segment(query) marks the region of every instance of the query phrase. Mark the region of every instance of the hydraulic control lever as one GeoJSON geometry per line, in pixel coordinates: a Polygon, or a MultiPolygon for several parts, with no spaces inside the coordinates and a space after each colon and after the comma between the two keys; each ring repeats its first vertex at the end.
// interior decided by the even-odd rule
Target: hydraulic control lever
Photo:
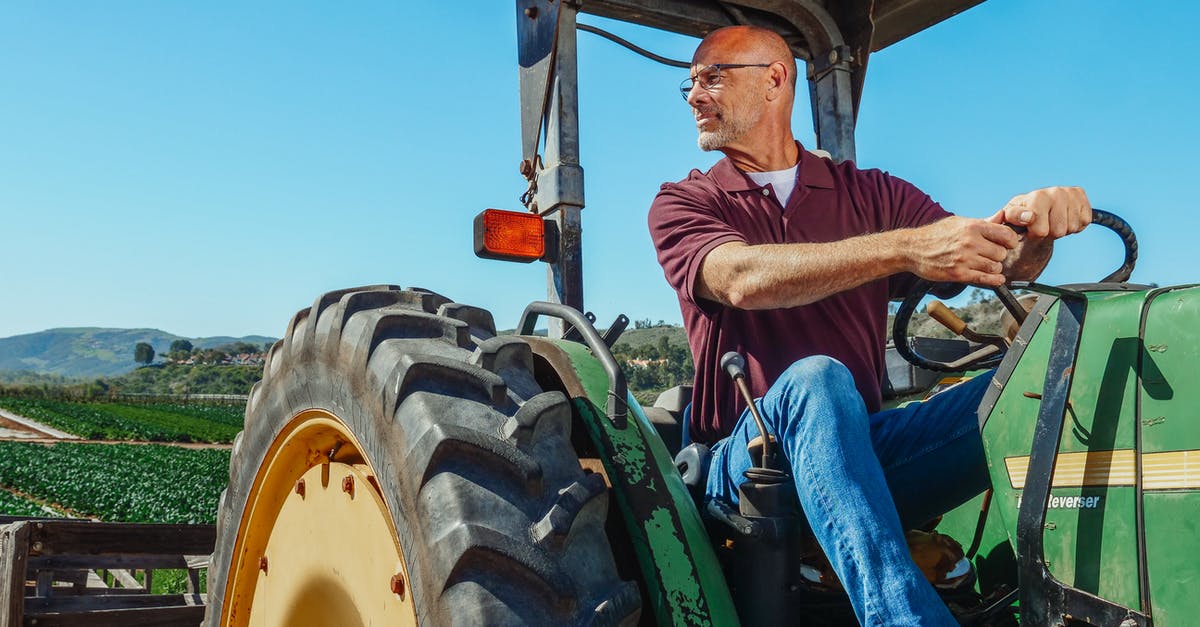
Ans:
{"type": "Polygon", "coordinates": [[[749,410],[762,439],[762,454],[761,467],[766,468],[771,458],[771,447],[770,443],[771,437],[766,428],[763,420],[754,402],[746,381],[745,368],[745,359],[741,354],[735,351],[729,351],[723,355],[720,361],[721,368],[726,371],[733,380],[749,410]]]}
{"type": "MultiPolygon", "coordinates": [[[[725,520],[736,522],[732,527],[735,549],[732,564],[733,580],[740,583],[733,591],[735,604],[745,625],[774,625],[786,614],[790,601],[781,591],[798,589],[791,583],[798,579],[798,562],[793,558],[800,553],[800,535],[797,531],[802,528],[797,493],[789,473],[772,467],[772,438],[746,384],[745,359],[738,352],[724,353],[719,364],[732,379],[743,398],[761,436],[762,454],[759,464],[744,471],[745,481],[738,486],[737,515],[733,517],[727,506],[722,510],[719,498],[710,502],[710,512],[715,504],[725,520]]],[[[753,464],[755,446],[751,443],[748,447],[753,464]]]]}

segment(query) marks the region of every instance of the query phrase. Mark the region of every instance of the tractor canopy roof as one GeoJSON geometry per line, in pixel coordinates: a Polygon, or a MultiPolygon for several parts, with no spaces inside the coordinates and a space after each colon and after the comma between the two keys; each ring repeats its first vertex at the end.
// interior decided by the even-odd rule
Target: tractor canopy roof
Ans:
{"type": "Polygon", "coordinates": [[[611,0],[585,0],[578,8],[582,12],[701,38],[717,28],[739,24],[751,24],[769,28],[781,34],[798,58],[808,61],[810,78],[838,60],[850,61],[853,110],[857,111],[869,54],[893,44],[978,4],[984,0],[611,0]]]}

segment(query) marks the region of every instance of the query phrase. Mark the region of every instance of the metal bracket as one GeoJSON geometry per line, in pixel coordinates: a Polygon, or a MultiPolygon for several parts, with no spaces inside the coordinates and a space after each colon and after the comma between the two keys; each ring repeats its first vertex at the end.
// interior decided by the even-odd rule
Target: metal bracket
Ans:
{"type": "Polygon", "coordinates": [[[842,44],[831,49],[827,54],[820,56],[815,56],[808,62],[807,80],[812,81],[820,81],[829,73],[836,70],[850,72],[855,59],[850,46],[842,44]]]}

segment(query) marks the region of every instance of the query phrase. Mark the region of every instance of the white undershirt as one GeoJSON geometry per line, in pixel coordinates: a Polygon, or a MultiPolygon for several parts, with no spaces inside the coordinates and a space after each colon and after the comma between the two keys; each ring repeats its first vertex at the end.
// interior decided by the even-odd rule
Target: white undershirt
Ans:
{"type": "Polygon", "coordinates": [[[784,170],[761,172],[747,172],[748,177],[757,184],[764,187],[769,184],[774,189],[777,201],[781,207],[786,205],[795,187],[797,174],[798,164],[784,170]]]}

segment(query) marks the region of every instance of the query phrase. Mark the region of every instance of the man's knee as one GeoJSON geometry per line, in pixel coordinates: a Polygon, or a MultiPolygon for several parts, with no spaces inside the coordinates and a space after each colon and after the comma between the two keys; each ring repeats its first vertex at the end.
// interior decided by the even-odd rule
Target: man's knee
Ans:
{"type": "Polygon", "coordinates": [[[817,355],[803,358],[793,363],[780,377],[779,382],[803,389],[815,390],[826,389],[855,390],[853,377],[848,368],[836,359],[825,355],[817,355]]]}
{"type": "Polygon", "coordinates": [[[828,356],[820,355],[801,359],[793,363],[777,380],[764,399],[764,406],[778,429],[786,431],[793,425],[803,424],[808,431],[830,428],[835,430],[851,416],[860,415],[865,418],[865,411],[852,411],[863,404],[850,372],[841,362],[828,356]]]}

